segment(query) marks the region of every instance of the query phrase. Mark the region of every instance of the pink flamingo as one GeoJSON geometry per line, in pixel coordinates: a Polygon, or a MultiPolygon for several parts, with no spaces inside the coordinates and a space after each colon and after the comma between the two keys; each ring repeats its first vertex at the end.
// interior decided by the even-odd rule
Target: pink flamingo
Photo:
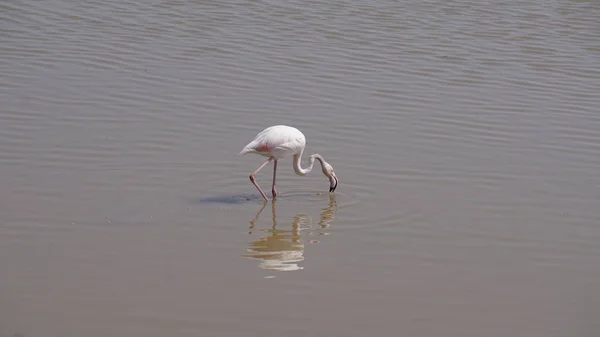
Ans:
{"type": "Polygon", "coordinates": [[[268,160],[258,167],[249,177],[250,180],[258,190],[267,203],[268,199],[266,195],[256,182],[255,175],[272,160],[274,163],[272,190],[273,199],[278,195],[275,186],[278,160],[289,155],[293,155],[293,169],[297,175],[304,176],[312,170],[315,159],[319,161],[321,165],[323,174],[330,180],[330,187],[329,192],[333,194],[338,184],[338,179],[331,165],[326,162],[322,156],[318,154],[314,154],[309,157],[309,165],[306,169],[302,168],[300,163],[306,142],[305,136],[297,129],[289,126],[279,125],[269,127],[258,134],[253,141],[246,145],[239,155],[244,154],[253,153],[268,157],[268,160]]]}

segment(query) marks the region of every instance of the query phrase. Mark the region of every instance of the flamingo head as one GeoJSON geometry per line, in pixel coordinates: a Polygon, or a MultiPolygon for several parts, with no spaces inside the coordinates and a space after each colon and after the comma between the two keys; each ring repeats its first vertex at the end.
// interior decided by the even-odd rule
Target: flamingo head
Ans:
{"type": "Polygon", "coordinates": [[[325,162],[323,162],[322,169],[323,174],[329,179],[330,183],[330,187],[329,192],[332,193],[334,192],[338,185],[338,179],[334,171],[333,167],[329,164],[325,162]]]}

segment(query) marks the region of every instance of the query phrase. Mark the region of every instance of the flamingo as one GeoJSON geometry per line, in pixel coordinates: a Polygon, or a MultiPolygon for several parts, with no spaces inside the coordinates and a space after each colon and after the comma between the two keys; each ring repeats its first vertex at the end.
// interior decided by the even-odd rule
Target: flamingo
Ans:
{"type": "Polygon", "coordinates": [[[293,155],[293,167],[294,171],[297,175],[304,176],[312,170],[315,159],[319,161],[321,165],[323,174],[330,180],[330,187],[329,192],[333,194],[338,184],[338,179],[331,165],[326,162],[322,156],[318,154],[314,154],[309,157],[308,168],[302,168],[300,163],[306,142],[305,136],[297,129],[293,127],[282,125],[275,125],[267,128],[258,134],[238,155],[252,153],[261,155],[269,159],[258,167],[255,171],[250,174],[249,178],[260,193],[266,202],[268,202],[267,196],[259,186],[255,179],[255,175],[265,166],[272,161],[274,162],[273,178],[272,185],[272,195],[274,199],[278,194],[275,187],[276,181],[276,175],[278,160],[283,158],[289,155],[293,155]]]}

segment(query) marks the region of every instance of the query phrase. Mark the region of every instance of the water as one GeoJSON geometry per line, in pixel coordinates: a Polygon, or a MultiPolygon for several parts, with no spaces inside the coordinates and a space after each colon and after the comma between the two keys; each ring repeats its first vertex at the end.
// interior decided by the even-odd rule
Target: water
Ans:
{"type": "MultiPolygon", "coordinates": [[[[15,0],[0,4],[1,25],[0,74],[0,336],[309,336],[596,336],[600,328],[597,317],[600,308],[600,114],[599,4],[594,1],[371,1],[367,2],[285,1],[158,1],[132,2],[60,0],[37,2],[15,0]],[[293,125],[307,136],[306,154],[321,153],[334,167],[341,181],[335,196],[328,195],[328,181],[318,170],[305,177],[294,176],[290,159],[279,164],[278,189],[282,194],[275,204],[264,205],[247,177],[264,158],[236,155],[262,128],[278,124],[293,125]]],[[[269,191],[270,165],[257,179],[269,191]]]]}

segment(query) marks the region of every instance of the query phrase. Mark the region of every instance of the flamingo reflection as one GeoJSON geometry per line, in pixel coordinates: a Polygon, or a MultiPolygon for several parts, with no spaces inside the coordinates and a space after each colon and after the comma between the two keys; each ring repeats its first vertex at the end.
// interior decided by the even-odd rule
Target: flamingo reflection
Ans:
{"type": "MultiPolygon", "coordinates": [[[[303,230],[308,236],[327,235],[324,229],[330,228],[331,224],[335,217],[335,213],[337,208],[335,194],[329,196],[329,205],[322,209],[317,228],[313,229],[311,222],[311,218],[305,214],[296,214],[292,219],[291,229],[282,229],[278,228],[277,215],[277,203],[275,199],[271,204],[272,214],[272,227],[268,229],[259,230],[266,234],[250,244],[246,254],[242,256],[256,259],[260,261],[258,268],[281,271],[291,271],[302,270],[304,267],[297,265],[304,260],[304,256],[305,242],[312,243],[319,242],[315,240],[307,240],[300,234],[303,230]]],[[[268,204],[265,202],[251,222],[249,234],[252,235],[261,214],[268,204]]]]}

